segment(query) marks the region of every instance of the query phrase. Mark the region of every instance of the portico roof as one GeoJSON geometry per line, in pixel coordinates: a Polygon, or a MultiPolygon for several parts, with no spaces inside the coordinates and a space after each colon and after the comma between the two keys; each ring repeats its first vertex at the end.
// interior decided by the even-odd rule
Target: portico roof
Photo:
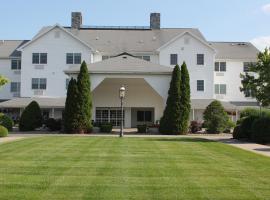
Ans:
{"type": "MultiPolygon", "coordinates": [[[[146,61],[142,59],[136,58],[128,54],[124,53],[120,55],[109,59],[94,63],[88,64],[88,67],[89,73],[96,74],[150,74],[171,74],[174,68],[170,67],[161,65],[146,61]]],[[[79,73],[80,70],[80,66],[76,66],[78,67],[73,67],[65,71],[66,74],[75,74],[79,73]]]]}

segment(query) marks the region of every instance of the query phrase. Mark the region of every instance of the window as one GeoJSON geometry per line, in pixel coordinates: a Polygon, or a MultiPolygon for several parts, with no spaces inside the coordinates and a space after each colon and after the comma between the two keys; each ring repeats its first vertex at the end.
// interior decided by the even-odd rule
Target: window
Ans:
{"type": "Polygon", "coordinates": [[[197,54],[197,65],[204,65],[204,54],[197,54]]]}
{"type": "Polygon", "coordinates": [[[20,92],[20,82],[11,82],[10,92],[20,92]]]}
{"type": "Polygon", "coordinates": [[[47,64],[47,53],[33,53],[32,56],[32,64],[47,64]]]}
{"type": "Polygon", "coordinates": [[[249,70],[250,66],[256,65],[256,62],[244,62],[243,65],[243,71],[246,72],[251,71],[249,70]]]}
{"type": "Polygon", "coordinates": [[[246,89],[244,92],[245,97],[250,97],[254,96],[254,94],[252,90],[250,89],[246,89]]]}
{"type": "Polygon", "coordinates": [[[133,56],[136,58],[142,59],[146,61],[150,61],[150,56],[146,55],[142,56],[133,56]]]}
{"type": "MultiPolygon", "coordinates": [[[[113,126],[120,126],[121,124],[122,115],[121,113],[121,109],[115,108],[96,108],[96,122],[99,123],[104,123],[108,122],[112,123],[113,126]]],[[[125,110],[123,113],[123,118],[125,118],[125,110]]]]}
{"type": "Polygon", "coordinates": [[[21,68],[21,60],[11,60],[11,69],[14,70],[20,70],[21,68]]]}
{"type": "Polygon", "coordinates": [[[178,55],[176,54],[171,54],[170,57],[170,65],[177,65],[178,63],[178,55]]]}
{"type": "Polygon", "coordinates": [[[66,64],[81,64],[81,53],[67,53],[66,56],[66,64]]]}
{"type": "Polygon", "coordinates": [[[204,80],[197,80],[197,91],[204,91],[204,80]]]}
{"type": "Polygon", "coordinates": [[[103,60],[109,59],[109,56],[107,56],[103,55],[102,57],[102,61],[103,60]]]}
{"type": "Polygon", "coordinates": [[[140,122],[151,122],[152,120],[152,112],[150,111],[137,111],[137,121],[140,122]]]}
{"type": "Polygon", "coordinates": [[[215,94],[224,94],[225,96],[226,92],[226,84],[215,84],[215,94]]]}
{"type": "Polygon", "coordinates": [[[215,71],[221,72],[225,72],[226,70],[226,62],[215,62],[215,71]]]}
{"type": "Polygon", "coordinates": [[[46,88],[46,84],[47,82],[46,78],[32,78],[32,89],[38,89],[45,90],[46,88]]]}

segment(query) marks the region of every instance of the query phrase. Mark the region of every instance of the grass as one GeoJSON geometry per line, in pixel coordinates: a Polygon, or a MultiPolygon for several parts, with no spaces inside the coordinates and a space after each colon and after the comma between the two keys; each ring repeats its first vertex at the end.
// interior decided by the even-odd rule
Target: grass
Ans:
{"type": "Polygon", "coordinates": [[[32,199],[36,200],[41,199],[74,199],[78,200],[83,199],[140,199],[185,199],[242,200],[270,199],[270,158],[258,155],[223,144],[205,140],[182,138],[123,138],[101,137],[63,137],[45,137],[31,138],[0,145],[0,199],[32,199]]]}

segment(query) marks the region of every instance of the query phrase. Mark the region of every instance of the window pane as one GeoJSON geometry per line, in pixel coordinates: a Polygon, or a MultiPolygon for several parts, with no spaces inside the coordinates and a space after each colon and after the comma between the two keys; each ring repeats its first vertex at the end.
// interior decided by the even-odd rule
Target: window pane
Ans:
{"type": "Polygon", "coordinates": [[[148,61],[150,61],[150,56],[143,56],[143,60],[148,61]]]}
{"type": "Polygon", "coordinates": [[[41,78],[40,80],[40,84],[39,89],[46,89],[46,78],[41,78]]]}
{"type": "Polygon", "coordinates": [[[152,120],[152,112],[150,111],[145,111],[145,121],[147,122],[151,122],[152,120]]]}
{"type": "Polygon", "coordinates": [[[220,94],[226,94],[226,84],[220,84],[220,94]]]}
{"type": "Polygon", "coordinates": [[[197,91],[204,91],[204,80],[197,80],[197,91]]]}
{"type": "Polygon", "coordinates": [[[74,64],[81,64],[81,53],[75,53],[74,56],[74,64]]]}
{"type": "Polygon", "coordinates": [[[41,53],[40,56],[40,64],[47,64],[47,53],[41,53]]]}
{"type": "Polygon", "coordinates": [[[66,64],[73,64],[73,53],[67,53],[66,56],[66,64]]]}
{"type": "Polygon", "coordinates": [[[39,64],[39,53],[33,53],[32,56],[32,64],[39,64]]]}
{"type": "Polygon", "coordinates": [[[37,78],[32,78],[32,89],[39,89],[39,79],[37,78]]]}
{"type": "Polygon", "coordinates": [[[10,91],[13,92],[19,92],[19,86],[18,88],[19,83],[17,82],[11,82],[11,84],[10,91]]]}
{"type": "Polygon", "coordinates": [[[18,69],[21,69],[21,60],[18,60],[18,69]]]}
{"type": "Polygon", "coordinates": [[[144,111],[137,111],[137,121],[140,122],[144,122],[144,111]]]}
{"type": "Polygon", "coordinates": [[[215,94],[219,94],[219,84],[215,84],[215,94]]]}
{"type": "Polygon", "coordinates": [[[219,62],[215,62],[215,71],[219,71],[219,62]]]}
{"type": "Polygon", "coordinates": [[[102,56],[102,60],[110,59],[109,58],[109,56],[104,56],[106,55],[102,56]]]}
{"type": "Polygon", "coordinates": [[[178,62],[178,58],[177,54],[171,54],[170,57],[170,64],[173,65],[177,65],[178,62]]]}
{"type": "Polygon", "coordinates": [[[220,71],[226,71],[226,62],[220,62],[220,71]]]}
{"type": "Polygon", "coordinates": [[[204,54],[197,54],[197,65],[204,65],[204,54]]]}
{"type": "Polygon", "coordinates": [[[13,70],[17,70],[18,68],[18,60],[11,60],[11,69],[13,70]]]}
{"type": "Polygon", "coordinates": [[[249,67],[250,63],[248,62],[244,62],[243,65],[243,70],[244,72],[248,72],[249,71],[249,67]]]}

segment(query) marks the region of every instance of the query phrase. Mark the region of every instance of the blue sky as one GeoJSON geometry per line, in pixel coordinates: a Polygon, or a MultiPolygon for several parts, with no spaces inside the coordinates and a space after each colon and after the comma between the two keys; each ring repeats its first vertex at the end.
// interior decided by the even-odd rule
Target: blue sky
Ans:
{"type": "Polygon", "coordinates": [[[51,25],[58,23],[64,26],[70,24],[70,13],[73,11],[81,11],[83,15],[83,25],[142,25],[146,26],[149,25],[149,14],[152,12],[161,12],[161,27],[192,27],[199,28],[209,41],[252,41],[259,47],[270,44],[270,0],[165,0],[74,0],[1,0],[0,6],[1,10],[0,15],[0,39],[31,39],[42,26],[51,25]]]}

